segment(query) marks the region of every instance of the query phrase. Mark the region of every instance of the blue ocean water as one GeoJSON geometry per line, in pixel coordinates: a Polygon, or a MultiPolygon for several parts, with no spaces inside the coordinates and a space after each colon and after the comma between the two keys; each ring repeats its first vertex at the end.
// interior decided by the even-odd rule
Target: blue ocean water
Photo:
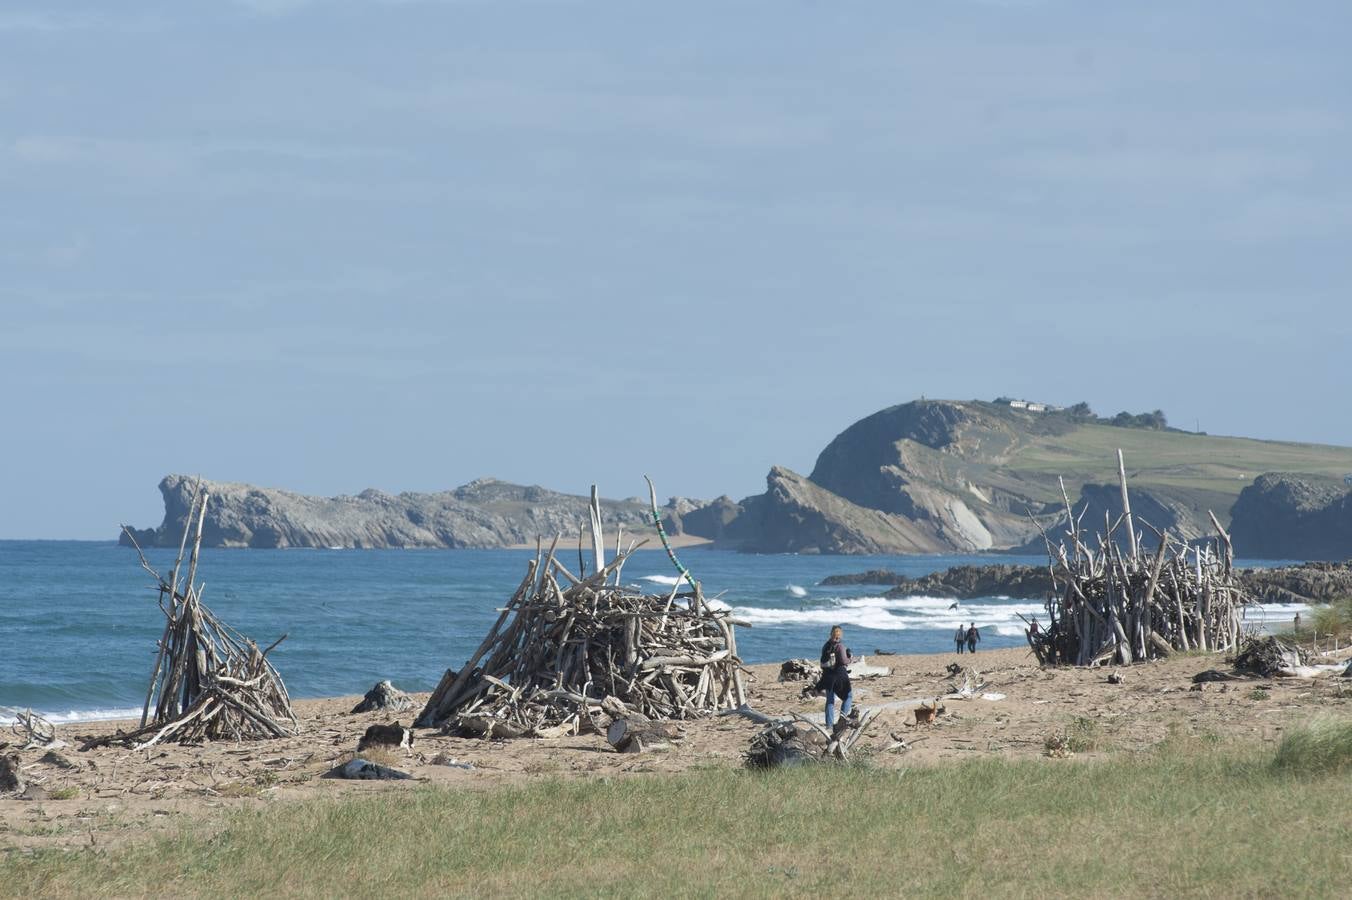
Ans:
{"type": "MultiPolygon", "coordinates": [[[[533,550],[207,550],[203,552],[197,580],[206,584],[202,599],[227,622],[264,646],[283,634],[289,636],[271,655],[295,698],[361,693],[383,677],[408,690],[431,690],[446,668],[457,668],[479,643],[522,577],[533,550]]],[[[30,707],[61,719],[122,715],[142,703],[163,625],[152,578],[140,568],[134,552],[110,542],[0,541],[0,707],[30,707]]],[[[1040,602],[993,598],[963,602],[957,611],[943,598],[883,599],[881,586],[823,588],[818,582],[829,575],[884,567],[914,577],[958,564],[1003,562],[1044,563],[1045,557],[987,556],[765,556],[692,548],[679,553],[709,596],[719,598],[753,627],[738,630],[738,649],[749,664],[816,655],[830,625],[843,624],[855,653],[947,651],[958,622],[977,622],[986,648],[1024,645],[1021,615],[1043,615],[1040,602]]],[[[653,592],[668,592],[677,574],[661,550],[638,550],[626,565],[623,579],[653,592]]],[[[174,551],[149,550],[152,564],[170,569],[174,551]]],[[[1289,618],[1299,607],[1272,607],[1271,618],[1289,618]]]]}

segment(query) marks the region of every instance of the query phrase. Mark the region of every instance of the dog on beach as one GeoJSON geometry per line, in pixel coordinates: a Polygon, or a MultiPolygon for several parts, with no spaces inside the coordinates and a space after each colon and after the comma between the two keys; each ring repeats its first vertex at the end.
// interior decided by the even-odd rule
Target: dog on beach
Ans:
{"type": "Polygon", "coordinates": [[[400,749],[411,749],[414,742],[414,735],[413,730],[396,722],[390,725],[371,725],[357,744],[357,752],[373,747],[386,747],[400,749]]]}

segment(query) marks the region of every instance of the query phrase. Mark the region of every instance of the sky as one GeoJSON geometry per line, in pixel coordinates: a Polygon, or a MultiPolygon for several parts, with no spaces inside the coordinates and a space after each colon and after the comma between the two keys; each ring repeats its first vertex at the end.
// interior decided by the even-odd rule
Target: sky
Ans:
{"type": "Polygon", "coordinates": [[[826,442],[864,414],[921,396],[1086,401],[1099,413],[1163,408],[1174,424],[1216,433],[1351,445],[1352,225],[1352,6],[1342,2],[859,2],[640,3],[285,0],[95,4],[0,1],[0,538],[115,538],[118,525],[160,522],[159,478],[173,471],[321,494],[446,489],[483,476],[619,497],[642,493],[647,472],[663,495],[752,495],[775,463],[807,473],[826,442]]]}

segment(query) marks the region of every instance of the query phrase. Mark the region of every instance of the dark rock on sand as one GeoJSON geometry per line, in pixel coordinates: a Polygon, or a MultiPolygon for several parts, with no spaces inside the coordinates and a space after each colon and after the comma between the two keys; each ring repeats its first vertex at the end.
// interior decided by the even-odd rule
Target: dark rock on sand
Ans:
{"type": "Polygon", "coordinates": [[[387,679],[378,683],[364,695],[363,699],[353,708],[352,713],[356,714],[377,711],[390,711],[394,712],[408,710],[414,707],[414,701],[409,695],[393,686],[392,682],[387,679]]]}

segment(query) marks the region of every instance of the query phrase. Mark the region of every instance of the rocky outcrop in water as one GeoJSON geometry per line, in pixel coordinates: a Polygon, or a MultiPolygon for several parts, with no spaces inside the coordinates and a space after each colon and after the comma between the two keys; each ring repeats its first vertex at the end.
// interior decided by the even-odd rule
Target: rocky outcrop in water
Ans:
{"type": "MultiPolygon", "coordinates": [[[[1021,599],[1043,599],[1047,593],[1054,590],[1047,567],[994,563],[989,565],[967,565],[952,567],[915,579],[907,578],[885,570],[831,576],[821,581],[824,585],[892,584],[885,597],[925,596],[948,597],[960,600],[999,596],[1021,599]]],[[[1240,569],[1236,573],[1240,587],[1248,596],[1262,603],[1328,603],[1352,598],[1352,564],[1351,560],[1343,563],[1315,562],[1281,567],[1240,569]]]]}
{"type": "MultiPolygon", "coordinates": [[[[574,535],[588,519],[588,498],[554,492],[541,487],[516,485],[482,478],[449,492],[391,494],[371,489],[356,495],[325,498],[231,482],[203,482],[212,495],[203,531],[203,544],[216,547],[284,548],[488,548],[533,543],[538,536],[574,535]]],[[[164,520],[158,528],[133,531],[138,542],[145,546],[178,546],[196,479],[180,475],[169,475],[159,485],[165,506],[164,520]]],[[[603,515],[608,527],[622,524],[632,534],[651,527],[651,512],[640,500],[602,500],[603,515]]]]}
{"type": "Polygon", "coordinates": [[[823,586],[891,585],[899,584],[906,577],[888,569],[874,569],[858,573],[850,573],[827,576],[818,583],[823,586]]]}
{"type": "Polygon", "coordinates": [[[1246,593],[1263,603],[1327,603],[1352,598],[1352,560],[1345,562],[1312,562],[1296,565],[1265,569],[1252,568],[1239,570],[1239,579],[1246,593]]]}
{"type": "Polygon", "coordinates": [[[1345,483],[1283,473],[1266,473],[1241,492],[1232,509],[1231,535],[1238,555],[1249,558],[1342,560],[1352,557],[1352,491],[1345,483]]]}
{"type": "Polygon", "coordinates": [[[994,564],[985,566],[957,566],[916,579],[904,578],[885,593],[885,597],[930,596],[969,599],[981,597],[1006,596],[1021,599],[1041,599],[1053,589],[1049,570],[1045,567],[1026,566],[1009,564],[994,564]]]}

